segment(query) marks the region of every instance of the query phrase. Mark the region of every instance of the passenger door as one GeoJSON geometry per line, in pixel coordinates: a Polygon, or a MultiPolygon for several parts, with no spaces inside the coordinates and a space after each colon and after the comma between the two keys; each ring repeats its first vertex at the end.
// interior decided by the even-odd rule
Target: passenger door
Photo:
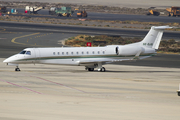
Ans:
{"type": "Polygon", "coordinates": [[[34,48],[34,52],[35,58],[33,62],[36,63],[38,63],[40,56],[40,52],[38,48],[34,48]]]}

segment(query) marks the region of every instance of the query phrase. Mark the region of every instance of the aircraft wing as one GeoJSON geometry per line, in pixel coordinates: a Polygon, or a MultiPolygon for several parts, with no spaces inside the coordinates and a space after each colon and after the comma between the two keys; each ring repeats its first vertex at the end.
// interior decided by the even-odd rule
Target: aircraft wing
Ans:
{"type": "Polygon", "coordinates": [[[87,64],[100,63],[110,63],[115,62],[128,61],[135,60],[132,58],[130,59],[109,59],[105,60],[107,59],[103,60],[81,60],[77,62],[80,64],[87,64]]]}
{"type": "Polygon", "coordinates": [[[129,61],[136,61],[134,60],[142,59],[150,57],[151,56],[147,56],[139,57],[139,56],[141,53],[141,51],[138,51],[136,55],[133,57],[126,59],[128,58],[124,59],[106,59],[92,60],[84,60],[76,61],[80,64],[87,64],[100,63],[109,63],[116,62],[129,61]]]}

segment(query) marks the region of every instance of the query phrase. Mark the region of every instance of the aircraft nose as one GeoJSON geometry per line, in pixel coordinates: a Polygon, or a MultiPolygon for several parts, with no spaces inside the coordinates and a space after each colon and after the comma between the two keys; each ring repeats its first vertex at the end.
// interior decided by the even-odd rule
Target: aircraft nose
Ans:
{"type": "Polygon", "coordinates": [[[5,63],[13,63],[16,58],[16,56],[14,55],[8,58],[3,61],[5,63]]]}
{"type": "Polygon", "coordinates": [[[8,57],[7,59],[4,60],[3,63],[7,63],[11,61],[8,57]]]}

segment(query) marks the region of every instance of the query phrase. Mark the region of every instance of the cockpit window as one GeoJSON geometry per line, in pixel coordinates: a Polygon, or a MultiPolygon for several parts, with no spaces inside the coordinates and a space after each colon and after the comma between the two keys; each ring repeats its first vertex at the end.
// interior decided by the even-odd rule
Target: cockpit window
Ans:
{"type": "Polygon", "coordinates": [[[24,51],[22,51],[18,54],[25,54],[27,52],[23,50],[24,51]]]}
{"type": "Polygon", "coordinates": [[[31,55],[31,52],[29,51],[26,52],[27,55],[31,55]]]}

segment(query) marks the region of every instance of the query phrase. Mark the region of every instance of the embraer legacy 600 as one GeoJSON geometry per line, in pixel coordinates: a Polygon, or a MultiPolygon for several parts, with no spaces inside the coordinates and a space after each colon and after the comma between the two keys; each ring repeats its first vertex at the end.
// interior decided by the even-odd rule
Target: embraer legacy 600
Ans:
{"type": "Polygon", "coordinates": [[[12,56],[3,61],[3,62],[8,64],[6,65],[12,65],[16,66],[15,71],[20,71],[19,67],[17,66],[20,64],[45,64],[64,65],[70,65],[85,66],[85,69],[89,71],[94,71],[94,68],[97,68],[99,72],[100,71],[106,71],[104,67],[102,67],[102,65],[114,62],[126,61],[130,61],[134,60],[147,58],[156,54],[156,50],[158,49],[163,33],[163,31],[167,28],[171,28],[173,27],[165,26],[152,26],[150,30],[144,39],[140,42],[124,45],[110,45],[103,47],[66,47],[62,48],[58,47],[50,48],[27,48],[22,51],[18,54],[12,56]]]}

